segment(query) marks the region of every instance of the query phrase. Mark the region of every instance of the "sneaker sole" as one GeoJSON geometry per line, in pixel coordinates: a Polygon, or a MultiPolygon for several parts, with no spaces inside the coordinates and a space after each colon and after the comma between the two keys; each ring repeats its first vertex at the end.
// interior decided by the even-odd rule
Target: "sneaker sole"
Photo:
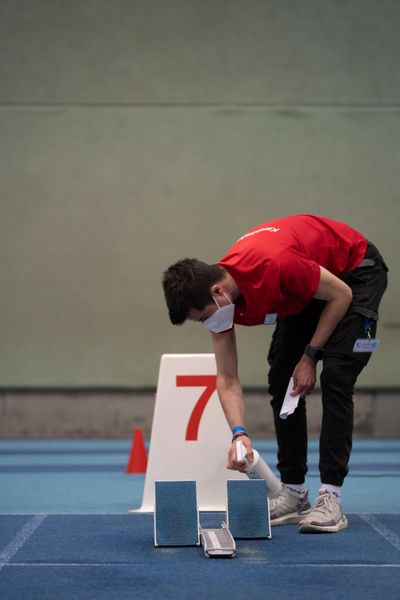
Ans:
{"type": "Polygon", "coordinates": [[[348,519],[344,516],[337,524],[332,526],[328,526],[314,525],[310,523],[300,524],[299,531],[301,533],[335,533],[347,528],[348,526],[348,519]]]}
{"type": "Polygon", "coordinates": [[[271,526],[275,526],[289,524],[296,524],[300,523],[305,516],[311,512],[311,507],[303,511],[299,512],[288,513],[270,521],[271,526]]]}

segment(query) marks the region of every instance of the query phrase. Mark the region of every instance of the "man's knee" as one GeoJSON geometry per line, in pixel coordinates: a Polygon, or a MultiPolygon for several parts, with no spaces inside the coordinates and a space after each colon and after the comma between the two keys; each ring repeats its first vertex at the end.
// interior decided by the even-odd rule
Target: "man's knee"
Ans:
{"type": "Polygon", "coordinates": [[[320,378],[321,387],[323,395],[328,394],[330,390],[338,390],[344,392],[353,392],[354,386],[359,375],[368,362],[369,357],[359,354],[359,355],[347,355],[332,357],[324,360],[320,378]]]}

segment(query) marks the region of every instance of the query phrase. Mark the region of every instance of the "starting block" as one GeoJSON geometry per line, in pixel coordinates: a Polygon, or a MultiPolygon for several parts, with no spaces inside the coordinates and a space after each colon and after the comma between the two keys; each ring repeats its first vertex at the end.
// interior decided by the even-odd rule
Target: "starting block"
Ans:
{"type": "Polygon", "coordinates": [[[228,480],[227,485],[228,496],[227,509],[227,520],[228,526],[234,538],[251,539],[271,539],[270,515],[269,510],[269,500],[267,494],[267,488],[263,479],[250,479],[246,481],[234,480],[228,480]]]}
{"type": "Polygon", "coordinates": [[[199,533],[199,515],[197,503],[196,481],[155,481],[155,488],[154,534],[154,542],[155,546],[191,546],[200,544],[199,533]]]}
{"type": "Polygon", "coordinates": [[[205,556],[211,558],[228,558],[236,556],[236,546],[234,538],[251,539],[270,539],[271,535],[269,511],[269,502],[265,480],[227,480],[227,523],[222,522],[220,529],[200,528],[196,486],[196,481],[155,481],[154,542],[155,546],[197,546],[202,544],[205,556]]]}

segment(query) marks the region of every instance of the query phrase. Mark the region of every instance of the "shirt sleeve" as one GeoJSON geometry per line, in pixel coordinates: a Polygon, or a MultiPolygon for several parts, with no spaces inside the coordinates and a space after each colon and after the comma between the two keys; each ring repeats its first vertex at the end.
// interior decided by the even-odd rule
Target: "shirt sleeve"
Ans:
{"type": "Polygon", "coordinates": [[[294,251],[289,251],[276,258],[275,270],[278,277],[276,283],[279,287],[281,298],[296,298],[305,302],[310,302],[315,295],[319,284],[320,276],[320,266],[314,261],[294,251]]]}

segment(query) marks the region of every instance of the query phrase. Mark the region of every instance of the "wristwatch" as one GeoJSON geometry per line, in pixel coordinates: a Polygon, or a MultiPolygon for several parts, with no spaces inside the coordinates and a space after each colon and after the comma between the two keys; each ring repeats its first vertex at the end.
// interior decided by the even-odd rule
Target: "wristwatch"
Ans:
{"type": "Polygon", "coordinates": [[[304,352],[307,356],[316,361],[320,360],[323,358],[324,354],[324,350],[320,348],[307,345],[304,352]]]}

